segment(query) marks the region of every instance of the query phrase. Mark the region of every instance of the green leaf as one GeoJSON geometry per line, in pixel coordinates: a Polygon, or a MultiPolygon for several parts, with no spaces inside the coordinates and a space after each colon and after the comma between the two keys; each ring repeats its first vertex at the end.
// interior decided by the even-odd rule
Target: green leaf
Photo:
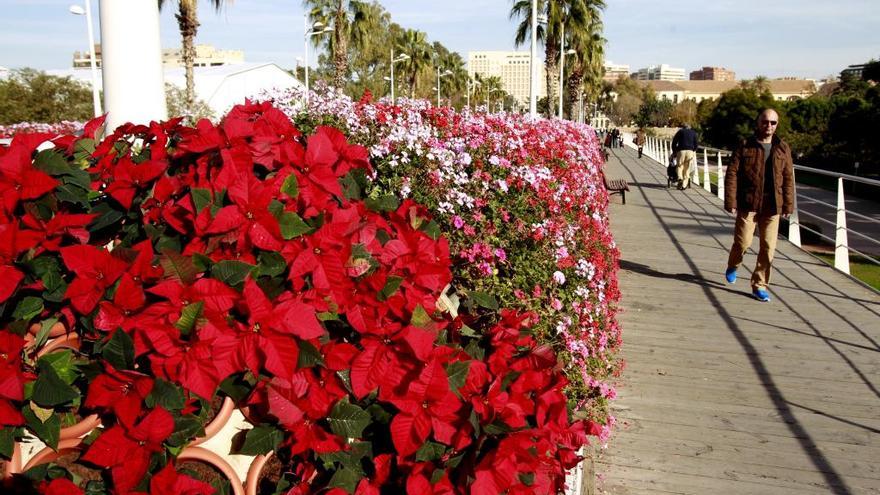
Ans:
{"type": "Polygon", "coordinates": [[[260,425],[246,432],[245,440],[236,454],[249,455],[258,455],[267,453],[276,449],[284,439],[284,433],[274,426],[264,425],[260,425]]]}
{"type": "Polygon", "coordinates": [[[191,415],[185,415],[181,416],[175,416],[174,421],[175,427],[173,432],[166,441],[167,444],[173,447],[181,446],[187,443],[192,439],[204,433],[204,429],[201,421],[198,417],[191,415]]]}
{"type": "Polygon", "coordinates": [[[185,256],[177,252],[167,249],[162,251],[162,255],[160,258],[160,263],[166,274],[186,285],[190,285],[195,282],[198,271],[191,257],[185,256]]]}
{"type": "Polygon", "coordinates": [[[181,312],[181,316],[175,324],[175,326],[181,333],[181,335],[186,336],[190,334],[195,326],[202,313],[204,303],[202,300],[197,302],[188,304],[181,312]]]}
{"type": "Polygon", "coordinates": [[[150,393],[145,399],[146,405],[151,409],[158,405],[169,411],[178,411],[184,408],[185,404],[185,398],[182,389],[176,385],[162,379],[155,379],[153,388],[150,393]]]}
{"type": "Polygon", "coordinates": [[[431,239],[436,240],[440,239],[441,233],[440,227],[437,222],[432,220],[432,221],[422,225],[419,230],[420,230],[430,237],[431,239]]]}
{"type": "Polygon", "coordinates": [[[464,386],[469,372],[470,362],[466,361],[460,361],[449,364],[446,370],[450,387],[453,392],[460,397],[458,389],[464,386]]]}
{"type": "Polygon", "coordinates": [[[219,388],[224,394],[228,396],[236,402],[244,401],[254,388],[256,380],[253,377],[253,375],[249,373],[237,373],[229,376],[220,383],[219,388]]]}
{"type": "Polygon", "coordinates": [[[396,293],[402,282],[404,278],[396,276],[389,276],[386,281],[385,285],[376,298],[380,301],[385,301],[389,298],[396,293]]]}
{"type": "Polygon", "coordinates": [[[207,272],[210,270],[214,263],[211,258],[200,253],[194,253],[192,257],[193,263],[196,268],[199,272],[207,272]]]}
{"type": "Polygon", "coordinates": [[[363,192],[367,185],[366,172],[361,169],[354,169],[347,174],[340,181],[342,188],[344,197],[349,200],[356,201],[362,200],[363,192]]]}
{"type": "Polygon", "coordinates": [[[446,450],[446,446],[430,441],[428,441],[422,445],[416,453],[416,461],[418,462],[438,460],[442,457],[446,450]]]}
{"type": "Polygon", "coordinates": [[[287,195],[292,198],[297,198],[299,191],[297,177],[292,172],[284,181],[281,188],[281,192],[287,195]]]}
{"type": "MultiPolygon", "coordinates": [[[[82,138],[76,141],[74,148],[74,159],[78,162],[87,161],[94,152],[96,148],[96,144],[93,138],[82,138]]],[[[87,166],[87,163],[83,164],[87,166]]]]}
{"type": "Polygon", "coordinates": [[[518,476],[521,482],[526,486],[532,486],[534,483],[536,475],[532,472],[526,472],[524,473],[519,473],[518,476]]]}
{"type": "Polygon", "coordinates": [[[323,356],[317,348],[307,341],[299,341],[299,350],[297,366],[299,368],[309,368],[318,365],[324,366],[323,356]]]}
{"type": "Polygon", "coordinates": [[[377,198],[368,198],[365,200],[365,204],[370,210],[381,212],[388,212],[395,211],[399,206],[399,201],[397,197],[391,193],[387,195],[384,195],[377,198]]]}
{"type": "Polygon", "coordinates": [[[50,332],[52,327],[58,322],[58,318],[50,318],[41,322],[41,326],[40,329],[35,337],[35,347],[38,348],[44,344],[48,340],[48,336],[50,332]]]}
{"type": "Polygon", "coordinates": [[[54,176],[63,175],[69,173],[73,170],[67,162],[63,155],[56,149],[52,148],[39,151],[33,161],[34,168],[54,176]]]}
{"type": "Polygon", "coordinates": [[[505,434],[511,431],[509,427],[499,421],[496,421],[484,427],[484,433],[491,435],[498,435],[505,434]]]}
{"type": "Polygon", "coordinates": [[[371,423],[371,417],[369,413],[358,406],[350,403],[346,396],[338,402],[334,406],[328,419],[330,425],[331,431],[337,435],[347,438],[361,438],[364,429],[371,423]]]}
{"type": "Polygon", "coordinates": [[[262,277],[260,276],[274,277],[283,274],[287,267],[287,263],[283,256],[276,252],[264,252],[259,255],[258,260],[259,263],[253,272],[254,277],[262,277]]]}
{"type": "Polygon", "coordinates": [[[41,256],[28,263],[43,283],[45,290],[50,292],[55,290],[59,287],[64,284],[61,274],[61,268],[58,259],[52,256],[41,256]]]}
{"type": "Polygon", "coordinates": [[[365,458],[372,458],[372,442],[352,442],[347,445],[348,449],[344,451],[340,451],[324,454],[318,456],[329,469],[334,469],[333,463],[335,463],[361,474],[364,474],[361,460],[365,458]]]}
{"type": "Polygon", "coordinates": [[[39,361],[51,367],[56,373],[66,384],[70,385],[75,381],[79,374],[71,349],[64,349],[59,351],[51,352],[41,357],[39,361]]]}
{"type": "Polygon", "coordinates": [[[7,426],[9,427],[0,428],[0,458],[7,459],[11,459],[14,447],[15,437],[15,427],[7,426]]]}
{"type": "Polygon", "coordinates": [[[42,298],[29,296],[23,298],[18,304],[12,315],[14,319],[23,320],[29,320],[39,314],[44,308],[42,298]]]}
{"type": "Polygon", "coordinates": [[[97,232],[103,229],[111,226],[117,223],[126,216],[123,212],[113,208],[110,202],[102,202],[93,207],[90,213],[99,215],[88,225],[88,230],[93,233],[97,232]]]}
{"type": "Polygon", "coordinates": [[[464,349],[469,356],[475,360],[482,361],[485,357],[485,350],[479,345],[477,340],[472,340],[464,349]]]}
{"type": "Polygon", "coordinates": [[[255,266],[250,264],[235,260],[223,260],[213,265],[211,269],[211,276],[216,279],[230,286],[236,286],[243,283],[247,276],[255,266]]]}
{"type": "Polygon", "coordinates": [[[102,357],[114,367],[118,370],[130,370],[134,368],[134,345],[130,336],[121,329],[117,329],[102,350],[102,357]]]}
{"type": "Polygon", "coordinates": [[[65,183],[56,187],[56,198],[58,201],[70,203],[85,208],[89,208],[89,191],[75,185],[67,183],[65,183]]]}
{"type": "Polygon", "coordinates": [[[343,468],[336,471],[328,483],[328,488],[340,488],[349,493],[354,493],[358,483],[363,477],[363,475],[349,468],[343,468]]]}
{"type": "Polygon", "coordinates": [[[35,413],[30,407],[24,407],[22,412],[29,429],[41,440],[47,445],[54,449],[57,449],[60,435],[61,426],[59,416],[53,413],[44,421],[39,417],[35,413]]]}
{"type": "Polygon", "coordinates": [[[194,188],[191,190],[191,194],[195,209],[197,214],[203,210],[206,207],[212,203],[212,195],[211,191],[205,188],[194,188]]]}
{"type": "Polygon", "coordinates": [[[278,219],[282,236],[286,241],[309,232],[312,230],[310,226],[303,221],[301,217],[294,212],[284,211],[278,219]]]}
{"type": "Polygon", "coordinates": [[[427,328],[433,321],[421,304],[416,306],[413,312],[411,323],[414,326],[420,328],[427,328]]]}
{"type": "Polygon", "coordinates": [[[468,297],[472,299],[476,304],[482,307],[493,310],[498,310],[499,306],[498,302],[494,296],[488,293],[479,291],[471,291],[467,293],[468,297]]]}
{"type": "Polygon", "coordinates": [[[34,383],[31,399],[39,405],[45,407],[52,407],[64,404],[72,401],[80,397],[79,392],[61,379],[50,365],[42,361],[39,365],[39,371],[37,379],[34,383]]]}

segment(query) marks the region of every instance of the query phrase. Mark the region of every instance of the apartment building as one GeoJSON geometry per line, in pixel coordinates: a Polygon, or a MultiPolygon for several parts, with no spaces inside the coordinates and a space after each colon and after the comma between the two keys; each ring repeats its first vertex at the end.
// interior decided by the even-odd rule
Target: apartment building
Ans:
{"type": "Polygon", "coordinates": [[[689,77],[690,80],[703,80],[726,81],[736,81],[735,72],[722,67],[713,67],[705,66],[698,70],[690,72],[689,77]]]}
{"type": "Polygon", "coordinates": [[[651,80],[674,81],[682,81],[686,79],[684,68],[677,68],[664,64],[660,65],[654,65],[644,68],[640,68],[636,74],[636,79],[644,81],[651,80]]]}
{"type": "MultiPolygon", "coordinates": [[[[515,97],[521,104],[528,105],[530,96],[530,52],[522,51],[473,51],[468,53],[468,75],[473,78],[478,73],[481,78],[494,77],[499,77],[504,90],[515,97]]],[[[538,93],[538,98],[546,97],[546,78],[542,61],[541,64],[538,93]]]]}

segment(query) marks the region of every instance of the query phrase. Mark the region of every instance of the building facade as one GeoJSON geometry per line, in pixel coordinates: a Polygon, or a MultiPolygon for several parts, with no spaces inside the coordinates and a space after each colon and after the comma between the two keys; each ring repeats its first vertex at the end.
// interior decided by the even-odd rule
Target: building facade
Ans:
{"type": "Polygon", "coordinates": [[[712,67],[704,66],[699,70],[690,72],[689,77],[690,80],[703,80],[726,81],[735,81],[735,72],[722,67],[712,67]]]}
{"type": "Polygon", "coordinates": [[[621,77],[629,77],[630,73],[630,66],[622,64],[615,64],[607,60],[604,65],[605,72],[603,78],[604,81],[612,82],[616,81],[621,77]]]}
{"type": "MultiPolygon", "coordinates": [[[[195,45],[195,52],[194,67],[209,67],[244,63],[244,52],[240,50],[218,50],[213,45],[195,45]]],[[[162,58],[163,66],[167,68],[183,67],[182,52],[181,48],[162,49],[162,58]]],[[[90,68],[90,51],[81,52],[77,51],[73,55],[73,68],[90,68]]],[[[102,65],[101,44],[95,44],[96,65],[99,69],[102,65]]]]}
{"type": "MultiPolygon", "coordinates": [[[[740,84],[735,81],[663,81],[653,80],[651,81],[639,81],[639,84],[652,88],[659,99],[669,100],[673,103],[689,100],[697,102],[717,99],[725,92],[737,88],[740,84]]],[[[800,79],[796,80],[786,79],[767,80],[767,86],[774,99],[780,101],[801,99],[809,97],[817,91],[815,82],[811,80],[800,79]]]]}
{"type": "Polygon", "coordinates": [[[635,78],[644,81],[651,80],[674,81],[682,81],[686,79],[684,68],[675,68],[665,64],[661,64],[639,69],[635,78]]]}
{"type": "MultiPolygon", "coordinates": [[[[478,73],[481,78],[494,77],[499,77],[504,91],[515,97],[520,104],[528,105],[530,97],[530,53],[523,51],[474,51],[468,53],[468,75],[472,78],[478,73]]],[[[541,67],[539,81],[538,98],[546,97],[546,73],[541,63],[541,67]]]]}

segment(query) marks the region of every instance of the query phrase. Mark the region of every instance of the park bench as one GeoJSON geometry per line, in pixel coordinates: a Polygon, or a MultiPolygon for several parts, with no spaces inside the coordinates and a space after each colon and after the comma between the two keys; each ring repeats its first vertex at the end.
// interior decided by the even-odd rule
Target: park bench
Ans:
{"type": "Polygon", "coordinates": [[[603,170],[601,173],[604,185],[609,194],[609,196],[615,194],[620,194],[624,205],[626,204],[625,195],[626,192],[629,191],[628,185],[625,179],[608,179],[603,170]]]}

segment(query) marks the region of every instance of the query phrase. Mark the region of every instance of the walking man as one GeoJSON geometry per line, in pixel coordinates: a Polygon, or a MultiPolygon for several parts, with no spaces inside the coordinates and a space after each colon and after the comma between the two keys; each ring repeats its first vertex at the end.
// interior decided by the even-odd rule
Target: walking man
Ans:
{"type": "Polygon", "coordinates": [[[725,275],[728,283],[735,283],[737,276],[737,267],[741,264],[744,254],[751,245],[756,225],[760,241],[757,262],[751,280],[752,293],[756,299],[767,302],[771,299],[767,290],[770,281],[771,267],[777,241],[780,214],[787,218],[793,211],[794,198],[793,165],[790,147],[775,134],[779,121],[778,113],[771,109],[765,109],[757,116],[755,135],[742,142],[735,151],[725,174],[725,210],[736,214],[734,241],[729,254],[725,275]]]}
{"type": "Polygon", "coordinates": [[[641,159],[643,154],[643,147],[646,142],[646,134],[643,128],[639,128],[635,134],[634,143],[637,147],[638,151],[638,158],[641,159]]]}
{"type": "Polygon", "coordinates": [[[698,145],[697,133],[686,124],[675,134],[672,143],[672,151],[676,155],[677,169],[678,189],[682,190],[690,187],[691,169],[694,165],[696,158],[696,152],[698,145]]]}

